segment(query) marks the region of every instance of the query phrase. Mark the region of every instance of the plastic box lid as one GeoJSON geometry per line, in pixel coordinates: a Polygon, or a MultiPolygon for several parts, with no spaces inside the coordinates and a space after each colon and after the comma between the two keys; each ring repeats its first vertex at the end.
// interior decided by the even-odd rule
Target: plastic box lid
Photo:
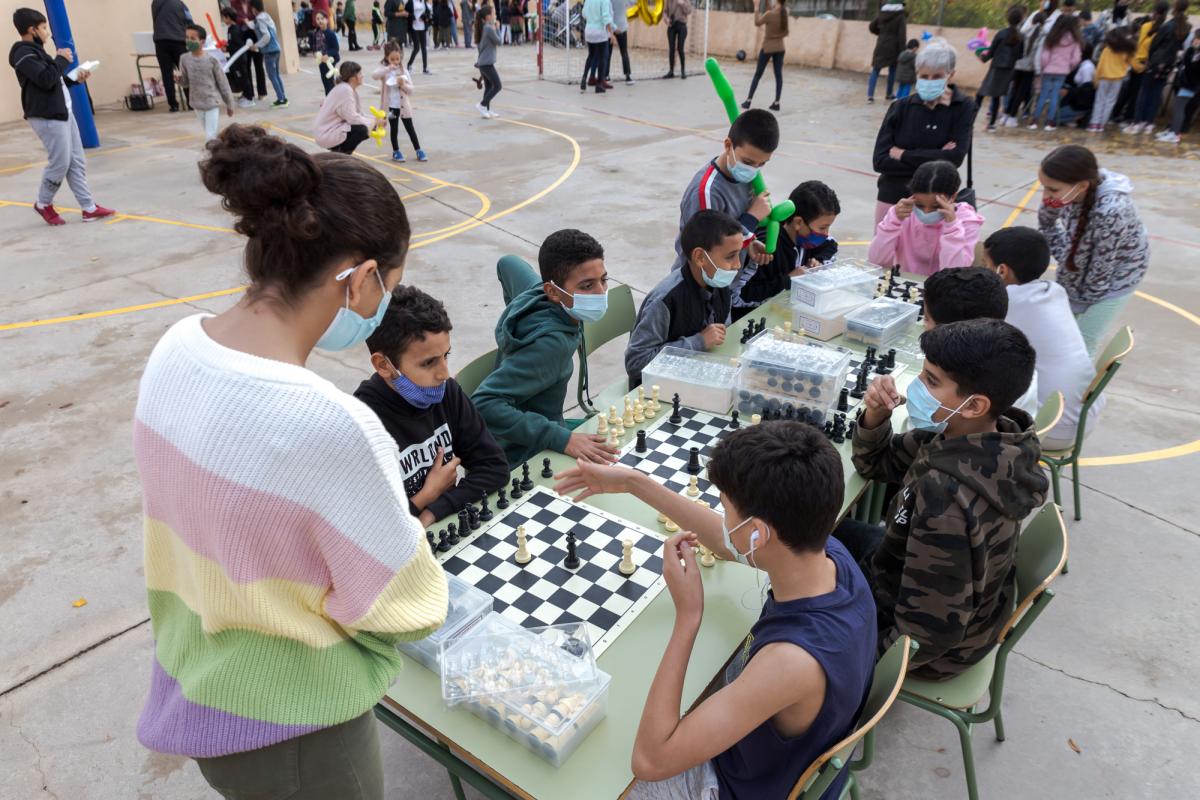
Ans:
{"type": "Polygon", "coordinates": [[[915,320],[920,309],[914,304],[888,297],[880,297],[847,315],[846,320],[849,329],[860,331],[873,336],[881,336],[895,326],[915,320]]]}
{"type": "Polygon", "coordinates": [[[794,333],[780,336],[773,331],[765,331],[750,339],[742,358],[744,365],[757,366],[761,365],[789,370],[810,375],[838,377],[843,376],[851,358],[852,352],[846,348],[819,343],[794,333]]]}
{"type": "Polygon", "coordinates": [[[412,655],[427,664],[436,663],[442,642],[456,638],[493,610],[492,596],[456,575],[447,574],[448,591],[449,597],[447,616],[442,626],[423,639],[411,642],[400,643],[397,648],[412,655]]]}
{"type": "Polygon", "coordinates": [[[882,268],[858,259],[846,259],[832,262],[819,267],[811,268],[804,274],[792,278],[790,297],[792,304],[823,310],[831,310],[850,307],[859,302],[864,302],[874,295],[876,285],[883,272],[882,268]]]}
{"type": "Polygon", "coordinates": [[[493,614],[479,627],[460,637],[442,642],[440,658],[442,696],[446,706],[453,706],[466,700],[487,697],[500,697],[517,690],[532,691],[587,682],[595,679],[598,670],[585,623],[580,622],[532,628],[514,627],[507,629],[490,624],[493,614]]]}
{"type": "Polygon", "coordinates": [[[725,356],[703,352],[699,352],[671,346],[662,349],[642,371],[643,383],[650,384],[655,382],[646,378],[647,375],[694,384],[724,389],[730,389],[734,384],[738,368],[736,359],[725,356]]]}

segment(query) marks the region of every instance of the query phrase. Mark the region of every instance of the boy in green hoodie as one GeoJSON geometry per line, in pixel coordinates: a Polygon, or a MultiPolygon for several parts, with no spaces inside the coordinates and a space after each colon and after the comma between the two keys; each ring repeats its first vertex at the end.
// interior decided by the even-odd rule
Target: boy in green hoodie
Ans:
{"type": "Polygon", "coordinates": [[[935,679],[957,675],[986,656],[996,643],[1014,604],[1015,551],[1022,521],[1045,500],[1048,481],[1038,465],[1041,450],[1030,415],[1012,406],[1032,381],[1036,356],[1023,332],[997,319],[975,319],[944,324],[922,334],[920,342],[926,360],[903,398],[889,375],[877,377],[868,390],[853,441],[853,463],[865,478],[902,484],[888,510],[885,528],[847,520],[834,532],[864,569],[877,604],[880,653],[901,635],[910,634],[921,646],[911,663],[914,674],[935,679]],[[912,430],[893,436],[891,414],[905,402],[912,430]]]}
{"type": "Polygon", "coordinates": [[[494,329],[498,348],[497,365],[471,397],[513,468],[546,448],[590,461],[605,463],[615,460],[617,451],[606,446],[603,436],[573,432],[561,413],[573,368],[572,359],[580,343],[583,321],[599,321],[607,309],[608,274],[605,268],[603,248],[592,236],[575,229],[563,229],[548,236],[539,249],[538,262],[541,281],[513,296],[494,329]]]}

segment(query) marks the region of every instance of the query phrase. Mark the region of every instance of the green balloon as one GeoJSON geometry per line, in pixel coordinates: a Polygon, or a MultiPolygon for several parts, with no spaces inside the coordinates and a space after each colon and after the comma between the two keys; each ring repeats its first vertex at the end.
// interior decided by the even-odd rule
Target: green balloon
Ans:
{"type": "Polygon", "coordinates": [[[795,214],[795,203],[789,199],[782,202],[774,206],[771,211],[769,217],[770,220],[781,223],[791,217],[795,214]]]}
{"type": "Polygon", "coordinates": [[[774,254],[778,241],[781,224],[777,221],[769,219],[765,221],[766,226],[765,251],[769,254],[774,254]]]}

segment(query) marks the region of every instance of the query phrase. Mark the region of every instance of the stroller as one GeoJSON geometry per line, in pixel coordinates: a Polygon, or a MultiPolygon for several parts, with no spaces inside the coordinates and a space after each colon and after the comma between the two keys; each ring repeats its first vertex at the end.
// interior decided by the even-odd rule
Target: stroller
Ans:
{"type": "Polygon", "coordinates": [[[296,12],[295,23],[297,45],[299,54],[303,56],[311,54],[312,50],[311,36],[314,30],[312,15],[312,10],[309,8],[303,8],[296,12]]]}

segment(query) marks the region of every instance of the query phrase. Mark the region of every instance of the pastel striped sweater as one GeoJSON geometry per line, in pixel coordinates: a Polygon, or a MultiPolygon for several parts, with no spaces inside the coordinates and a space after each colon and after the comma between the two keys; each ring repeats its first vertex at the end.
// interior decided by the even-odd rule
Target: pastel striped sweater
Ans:
{"type": "Polygon", "coordinates": [[[145,570],[155,649],[151,690],[138,724],[138,739],[151,750],[194,757],[214,757],[263,747],[360,716],[378,701],[401,670],[395,643],[424,637],[444,621],[448,602],[445,575],[428,550],[420,524],[409,513],[394,442],[367,406],[307,369],[227,349],[206,336],[199,314],[176,323],[157,344],[142,377],[134,425],[134,449],[143,487],[145,570]]]}

